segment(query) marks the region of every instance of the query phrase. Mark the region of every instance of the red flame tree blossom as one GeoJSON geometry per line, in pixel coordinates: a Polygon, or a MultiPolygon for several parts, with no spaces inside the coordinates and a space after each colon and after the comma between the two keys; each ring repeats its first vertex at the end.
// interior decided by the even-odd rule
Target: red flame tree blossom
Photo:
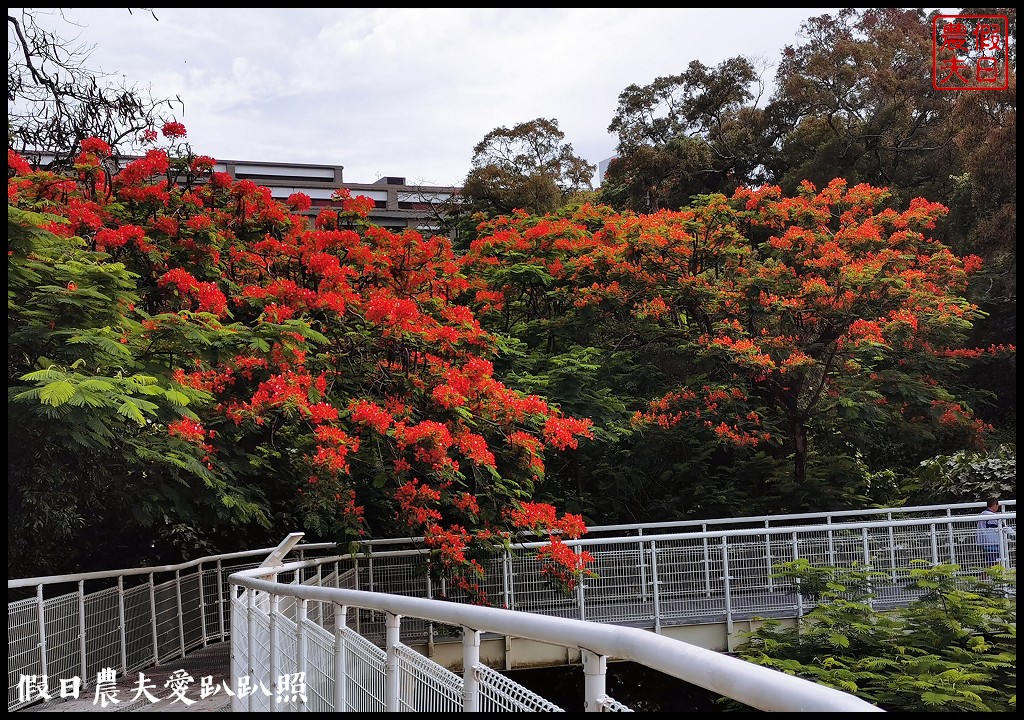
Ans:
{"type": "Polygon", "coordinates": [[[796,485],[806,483],[810,438],[815,431],[841,434],[853,441],[884,429],[907,441],[914,433],[958,432],[963,442],[979,444],[988,429],[953,392],[963,360],[985,351],[961,348],[979,310],[964,298],[968,280],[981,264],[977,257],[958,258],[932,234],[947,208],[918,198],[903,210],[889,206],[887,190],[836,180],[820,191],[806,182],[795,197],[783,197],[778,187],[738,190],[733,197],[705,196],[690,209],[639,215],[585,205],[566,217],[534,218],[521,213],[485,222],[464,261],[467,274],[477,282],[469,289],[481,318],[499,328],[526,327],[531,345],[557,352],[573,345],[598,346],[608,353],[666,348],[673,352],[676,383],[634,413],[634,427],[679,428],[731,446],[789,450],[796,485]]]}
{"type": "MultiPolygon", "coordinates": [[[[433,553],[433,567],[477,599],[482,554],[523,525],[514,520],[545,475],[545,448],[569,449],[591,434],[589,420],[566,417],[542,398],[513,391],[494,376],[495,338],[482,329],[471,309],[456,300],[469,288],[447,238],[384,230],[367,222],[372,201],[338,195],[343,209],[324,209],[312,224],[308,221],[309,199],[299,192],[282,205],[267,189],[214,172],[212,159],[154,149],[117,172],[107,171],[108,146],[86,140],[73,178],[32,171],[23,160],[9,153],[9,203],[47,215],[45,230],[83,244],[109,264],[121,263],[137,276],[138,299],[125,309],[120,340],[133,353],[126,360],[160,379],[162,386],[194,401],[176,408],[177,419],[155,406],[147,409],[170,437],[192,447],[212,477],[224,478],[261,504],[268,517],[301,518],[306,529],[325,537],[408,534],[424,536],[433,553]]],[[[562,519],[547,505],[546,529],[559,533],[582,522],[562,519]]],[[[163,129],[171,141],[186,135],[177,122],[163,129]]],[[[563,569],[570,579],[584,571],[577,559],[563,569]]]]}

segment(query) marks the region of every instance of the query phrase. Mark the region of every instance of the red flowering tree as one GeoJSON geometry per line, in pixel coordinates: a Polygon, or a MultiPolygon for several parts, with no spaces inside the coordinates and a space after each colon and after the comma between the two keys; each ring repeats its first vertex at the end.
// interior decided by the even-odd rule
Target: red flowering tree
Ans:
{"type": "MultiPolygon", "coordinates": [[[[446,238],[383,230],[368,223],[369,202],[339,192],[338,207],[322,210],[312,227],[300,212],[310,209],[309,197],[296,193],[283,205],[265,188],[213,171],[213,158],[154,149],[117,172],[108,168],[106,144],[87,139],[71,178],[33,171],[15,156],[9,156],[9,205],[39,213],[35,220],[48,235],[82,247],[98,267],[127,269],[135,284],[112,324],[101,329],[120,347],[119,362],[145,372],[166,403],[130,401],[122,417],[135,423],[134,433],[158,434],[192,448],[204,481],[239,489],[249,507],[283,530],[297,523],[320,536],[423,535],[433,551],[434,569],[456,578],[459,588],[475,594],[480,554],[519,529],[542,529],[575,537],[584,529],[578,518],[526,513],[544,473],[545,450],[573,448],[591,434],[589,421],[566,416],[539,396],[516,392],[494,377],[495,339],[481,328],[471,309],[455,301],[468,287],[446,238]]],[[[67,373],[79,359],[65,346],[60,359],[46,359],[46,374],[31,374],[24,366],[9,377],[20,412],[45,410],[53,424],[82,391],[83,378],[60,376],[71,394],[54,396],[55,373],[67,373]]],[[[28,244],[9,251],[9,266],[40,261],[35,248],[28,244]]],[[[180,150],[185,128],[169,122],[162,132],[180,150]]],[[[240,506],[238,494],[224,490],[224,506],[240,506]]],[[[572,577],[584,569],[562,566],[572,577]]]]}
{"type": "MultiPolygon", "coordinates": [[[[980,442],[987,429],[954,394],[962,359],[982,352],[961,347],[978,310],[962,296],[979,258],[954,256],[932,233],[946,208],[918,198],[903,210],[888,207],[886,190],[836,180],[820,191],[805,183],[797,197],[783,197],[778,188],[741,189],[731,198],[709,195],[688,210],[641,215],[585,206],[566,218],[535,218],[520,214],[489,221],[465,258],[467,273],[483,279],[473,290],[484,321],[513,332],[538,352],[563,353],[581,346],[598,348],[609,366],[626,350],[639,370],[656,358],[659,365],[647,406],[636,408],[632,426],[682,430],[686,438],[790,454],[794,485],[806,486],[811,437],[828,438],[833,449],[884,435],[906,442],[945,433],[960,445],[980,442]]],[[[630,385],[628,376],[618,369],[620,383],[630,385]]]]}

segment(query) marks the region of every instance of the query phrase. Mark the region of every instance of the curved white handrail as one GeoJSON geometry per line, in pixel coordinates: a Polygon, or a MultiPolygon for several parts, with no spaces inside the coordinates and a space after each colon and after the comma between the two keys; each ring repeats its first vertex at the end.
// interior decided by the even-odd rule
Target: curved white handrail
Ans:
{"type": "MultiPolygon", "coordinates": [[[[600,656],[632,661],[762,710],[770,711],[883,712],[880,708],[850,694],[727,655],[640,629],[489,607],[365,591],[282,583],[264,579],[268,574],[292,572],[344,559],[340,556],[285,564],[272,569],[260,568],[240,571],[229,576],[231,586],[267,593],[272,596],[310,600],[460,626],[470,632],[487,632],[588,651],[600,656]]],[[[251,657],[248,666],[255,665],[251,657]]]]}

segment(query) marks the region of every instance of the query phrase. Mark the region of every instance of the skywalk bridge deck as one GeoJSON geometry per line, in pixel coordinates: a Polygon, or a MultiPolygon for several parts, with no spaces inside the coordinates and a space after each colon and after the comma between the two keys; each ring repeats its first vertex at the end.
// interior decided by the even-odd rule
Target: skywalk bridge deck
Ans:
{"type": "MultiPolygon", "coordinates": [[[[448,589],[433,587],[424,570],[424,555],[413,539],[367,542],[364,553],[336,556],[333,544],[310,544],[204,558],[178,566],[9,581],[9,613],[9,711],[39,705],[24,695],[23,677],[48,677],[51,690],[61,678],[80,677],[87,689],[100,671],[110,668],[124,681],[153,666],[174,667],[195,651],[229,641],[233,644],[231,680],[262,678],[271,688],[284,670],[307,673],[310,696],[294,709],[375,711],[393,709],[553,709],[493,671],[580,662],[588,686],[588,710],[625,709],[602,693],[605,660],[630,659],[758,707],[779,710],[786,699],[762,697],[786,675],[767,679],[729,667],[728,675],[742,678],[741,686],[720,687],[705,673],[721,660],[741,662],[725,654],[760,617],[796,620],[812,607],[796,586],[771,577],[774,563],[800,558],[835,568],[858,564],[883,571],[888,579],[874,588],[878,608],[900,607],[913,599],[905,584],[914,561],[958,564],[964,574],[978,571],[984,561],[975,539],[980,504],[956,505],[601,527],[569,545],[594,555],[596,575],[567,597],[543,579],[532,549],[544,543],[523,543],[486,564],[485,588],[493,603],[508,611],[426,600],[448,589]],[[344,668],[345,682],[335,682],[336,668],[344,668]],[[299,559],[283,565],[286,552],[299,559]],[[680,651],[674,664],[662,661],[680,651]],[[599,634],[622,627],[613,637],[599,634]]],[[[1015,501],[1007,501],[1001,551],[1007,567],[1016,567],[1015,501]]],[[[266,694],[230,699],[235,710],[270,709],[266,694]]],[[[807,682],[787,694],[794,697],[824,689],[807,682]]],[[[836,699],[824,694],[806,707],[824,707],[836,699]]]]}

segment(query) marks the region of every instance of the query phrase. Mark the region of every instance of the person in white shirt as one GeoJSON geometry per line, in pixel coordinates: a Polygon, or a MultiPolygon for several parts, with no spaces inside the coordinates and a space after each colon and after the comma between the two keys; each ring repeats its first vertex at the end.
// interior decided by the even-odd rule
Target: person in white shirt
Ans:
{"type": "Polygon", "coordinates": [[[1000,510],[1000,504],[998,498],[992,497],[986,500],[986,509],[982,511],[982,515],[987,516],[978,522],[977,543],[984,554],[987,567],[1000,563],[1000,527],[1002,523],[1002,531],[1015,538],[1015,529],[1006,525],[997,517],[1000,510]]]}

